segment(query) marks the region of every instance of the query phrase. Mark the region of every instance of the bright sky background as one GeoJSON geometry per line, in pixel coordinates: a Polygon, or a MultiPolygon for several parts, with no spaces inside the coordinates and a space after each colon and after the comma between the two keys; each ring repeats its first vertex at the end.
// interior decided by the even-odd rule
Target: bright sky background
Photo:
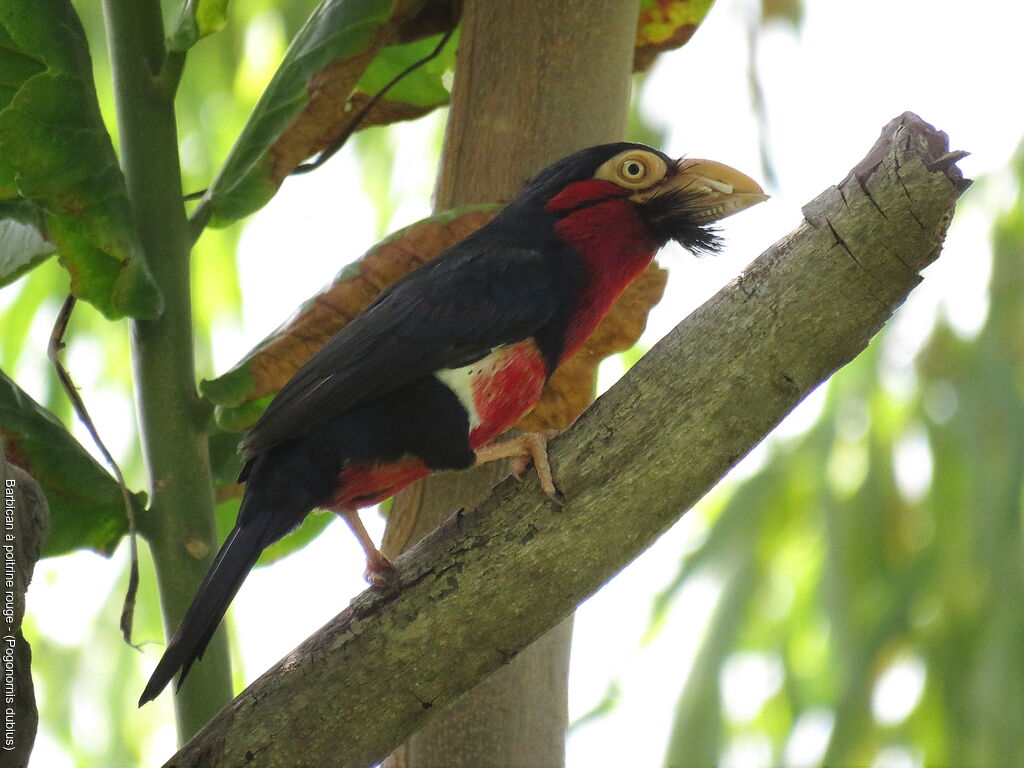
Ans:
{"type": "MultiPolygon", "coordinates": [[[[869,150],[885,122],[909,109],[950,134],[952,148],[974,153],[959,165],[969,177],[1001,172],[1024,131],[1024,101],[1004,82],[1020,69],[1016,54],[1024,16],[1018,4],[986,0],[969,4],[947,0],[863,0],[857,3],[811,0],[800,35],[782,26],[763,35],[757,60],[767,98],[771,145],[779,182],[771,201],[726,222],[727,255],[698,261],[670,250],[660,260],[673,270],[668,293],[652,317],[646,340],[652,343],[734,275],[753,257],[800,222],[800,206],[840,179],[869,150]]],[[[621,688],[620,705],[606,718],[571,733],[569,766],[660,766],[676,702],[718,591],[714,578],[699,579],[683,592],[662,631],[645,647],[639,642],[648,626],[651,598],[672,579],[682,554],[698,542],[707,525],[697,509],[577,611],[571,683],[571,719],[595,707],[614,679],[621,688]]],[[[245,301],[242,326],[220,332],[214,342],[217,371],[227,368],[378,237],[376,212],[347,181],[363,170],[348,149],[319,172],[286,182],[284,192],[247,224],[239,255],[245,301]],[[277,263],[274,282],[263,279],[268,263],[277,263]]],[[[671,126],[666,152],[713,158],[760,177],[757,128],[747,99],[746,15],[759,5],[751,0],[720,0],[690,45],[661,59],[643,94],[642,108],[653,121],[671,126]]],[[[246,684],[343,608],[361,589],[362,555],[344,525],[336,524],[300,554],[252,573],[234,602],[232,619],[239,636],[246,684]],[[265,629],[271,611],[289,615],[272,634],[265,629]]],[[[892,354],[895,368],[909,363],[939,305],[961,333],[970,334],[984,320],[988,230],[993,210],[1012,182],[1004,175],[961,207],[942,256],[897,318],[892,354]]],[[[28,609],[43,632],[69,647],[80,643],[124,561],[123,547],[113,563],[86,553],[41,563],[28,598],[28,609]]],[[[405,199],[387,228],[392,229],[427,215],[435,167],[433,140],[442,118],[438,115],[398,129],[397,194],[405,199]]],[[[722,680],[727,708],[737,718],[751,717],[780,682],[769,660],[753,657],[732,662],[722,680]]],[[[897,718],[911,707],[923,672],[906,663],[885,681],[875,716],[897,718]]],[[[814,765],[824,747],[831,720],[826,716],[801,720],[787,750],[787,766],[814,765]]],[[[170,698],[164,696],[147,716],[168,723],[148,750],[154,764],[171,753],[174,742],[170,698]]],[[[765,764],[769,749],[755,740],[732,745],[728,764],[753,768],[765,764]]],[[[41,728],[34,764],[57,768],[72,765],[41,728]]],[[[791,434],[807,426],[822,401],[813,395],[780,430],[791,434]]],[[[88,349],[73,350],[71,365],[87,393],[91,377],[88,349]]],[[[132,428],[129,422],[108,410],[100,419],[104,434],[132,428]]],[[[886,757],[889,766],[916,765],[913,753],[895,748],[886,757]]],[[[384,523],[370,512],[364,516],[371,533],[379,537],[384,523]]],[[[32,336],[45,340],[50,319],[44,317],[32,336]]],[[[603,386],[615,379],[617,363],[603,371],[603,386]]],[[[147,669],[155,663],[161,647],[147,648],[147,669]]],[[[75,723],[85,739],[92,722],[75,723]]],[[[757,450],[740,473],[758,464],[757,450]]]]}

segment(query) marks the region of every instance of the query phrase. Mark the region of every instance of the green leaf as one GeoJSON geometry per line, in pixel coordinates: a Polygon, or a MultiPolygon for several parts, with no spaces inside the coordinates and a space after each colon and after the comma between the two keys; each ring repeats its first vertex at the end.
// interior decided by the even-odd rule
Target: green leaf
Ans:
{"type": "Polygon", "coordinates": [[[175,30],[167,40],[168,51],[181,52],[188,50],[201,38],[219,31],[226,25],[228,0],[185,0],[175,30]]]}
{"type": "Polygon", "coordinates": [[[6,0],[0,13],[0,63],[9,65],[0,76],[0,197],[20,196],[34,203],[43,213],[46,233],[71,275],[71,291],[112,319],[125,316],[156,317],[162,302],[145,264],[121,170],[100,114],[87,44],[80,21],[68,0],[6,0]]]}
{"type": "Polygon", "coordinates": [[[20,84],[29,78],[43,71],[45,67],[37,60],[16,50],[12,40],[0,26],[0,110],[7,107],[17,91],[20,84]]]}
{"type": "Polygon", "coordinates": [[[257,210],[271,198],[282,181],[297,164],[329,143],[344,124],[347,102],[355,85],[384,42],[384,31],[392,10],[391,0],[323,0],[296,36],[205,198],[211,208],[213,225],[228,223],[257,210]]]}
{"type": "MultiPolygon", "coordinates": [[[[382,103],[388,105],[386,109],[375,108],[368,116],[365,125],[377,125],[403,118],[392,115],[403,111],[411,117],[417,117],[437,107],[448,103],[451,94],[443,81],[443,76],[453,68],[458,42],[458,34],[449,40],[440,54],[403,77],[389,89],[382,103]]],[[[382,49],[359,80],[357,91],[368,96],[376,95],[397,76],[412,65],[428,56],[439,44],[442,36],[439,35],[402,45],[389,46],[382,49]]]]}
{"type": "Polygon", "coordinates": [[[44,261],[55,252],[55,248],[47,240],[43,233],[42,214],[38,209],[25,201],[0,202],[0,287],[9,284],[36,265],[44,261]]]}
{"type": "MultiPolygon", "coordinates": [[[[81,446],[56,417],[33,400],[0,371],[0,435],[7,460],[29,472],[42,487],[51,511],[52,526],[50,535],[43,548],[43,556],[59,555],[86,547],[108,556],[128,528],[120,489],[114,478],[81,446]]],[[[137,515],[145,506],[145,494],[138,493],[131,496],[137,515]]]]}

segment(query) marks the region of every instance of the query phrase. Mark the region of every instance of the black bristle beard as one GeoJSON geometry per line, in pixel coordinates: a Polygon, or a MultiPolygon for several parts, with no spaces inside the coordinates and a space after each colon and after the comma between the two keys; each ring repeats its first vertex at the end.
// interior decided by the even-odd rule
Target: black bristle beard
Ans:
{"type": "Polygon", "coordinates": [[[641,214],[653,235],[662,245],[673,239],[696,256],[713,255],[721,252],[724,243],[718,229],[710,221],[703,221],[699,212],[706,206],[700,202],[702,196],[683,189],[673,189],[654,196],[641,205],[641,214]]]}

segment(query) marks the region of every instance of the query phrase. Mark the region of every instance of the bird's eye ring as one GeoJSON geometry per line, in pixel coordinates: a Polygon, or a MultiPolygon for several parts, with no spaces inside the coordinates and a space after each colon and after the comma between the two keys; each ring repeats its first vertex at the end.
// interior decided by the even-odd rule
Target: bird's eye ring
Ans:
{"type": "Polygon", "coordinates": [[[639,160],[631,158],[622,163],[621,170],[621,174],[623,178],[632,181],[637,181],[641,179],[646,175],[647,171],[646,165],[639,160]]]}
{"type": "Polygon", "coordinates": [[[635,191],[651,187],[666,176],[667,168],[665,160],[652,150],[629,149],[610,158],[596,170],[594,178],[609,181],[626,190],[635,191]]]}

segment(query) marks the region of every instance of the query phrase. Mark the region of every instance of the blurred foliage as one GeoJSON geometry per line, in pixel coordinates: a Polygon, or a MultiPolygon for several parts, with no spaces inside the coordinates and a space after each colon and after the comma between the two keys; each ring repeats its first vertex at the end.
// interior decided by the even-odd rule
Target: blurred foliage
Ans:
{"type": "Polygon", "coordinates": [[[798,34],[803,21],[805,0],[760,0],[760,16],[752,14],[748,16],[747,40],[748,56],[747,74],[749,98],[752,111],[758,125],[761,172],[766,188],[776,187],[778,180],[772,155],[770,135],[771,131],[765,92],[758,59],[761,39],[765,32],[774,25],[785,24],[798,34]]]}
{"type": "Polygon", "coordinates": [[[798,30],[803,20],[804,12],[804,0],[761,0],[761,15],[764,22],[783,22],[798,30]]]}
{"type": "MultiPolygon", "coordinates": [[[[1024,192],[993,230],[993,263],[987,320],[975,338],[961,338],[940,318],[902,383],[886,351],[894,341],[891,328],[829,383],[824,409],[814,426],[801,437],[774,444],[762,469],[731,491],[703,544],[686,558],[677,577],[655,606],[655,626],[683,585],[697,573],[713,573],[723,581],[723,593],[701,650],[680,697],[666,766],[717,765],[730,744],[752,736],[771,744],[770,764],[793,764],[786,751],[800,723],[818,722],[823,753],[804,764],[867,765],[892,748],[925,765],[1024,765],[1024,557],[1024,301],[1024,192]],[[721,694],[731,663],[752,658],[780,674],[752,718],[731,713],[721,694]]],[[[1018,189],[1024,190],[1024,148],[1017,157],[1018,189]]]]}
{"type": "MultiPolygon", "coordinates": [[[[114,569],[108,561],[71,566],[76,574],[96,594],[86,607],[67,606],[56,599],[70,558],[56,558],[40,562],[33,583],[48,587],[49,602],[41,606],[29,592],[29,609],[24,630],[32,645],[33,673],[42,731],[64,752],[62,765],[87,766],[140,766],[157,764],[146,752],[154,734],[162,729],[168,742],[163,751],[173,743],[173,717],[169,700],[139,710],[136,696],[145,681],[139,652],[122,642],[118,626],[128,575],[127,551],[119,551],[114,569]],[[54,614],[69,614],[55,620],[54,614]]],[[[141,579],[134,622],[134,641],[151,648],[163,642],[162,622],[155,581],[141,579]]],[[[140,566],[144,572],[153,572],[148,546],[140,545],[140,566]]],[[[39,743],[31,765],[44,765],[39,743]]]]}
{"type": "Polygon", "coordinates": [[[712,7],[714,0],[641,0],[634,61],[634,71],[644,71],[648,69],[659,53],[680,47],[689,41],[712,7]]]}

